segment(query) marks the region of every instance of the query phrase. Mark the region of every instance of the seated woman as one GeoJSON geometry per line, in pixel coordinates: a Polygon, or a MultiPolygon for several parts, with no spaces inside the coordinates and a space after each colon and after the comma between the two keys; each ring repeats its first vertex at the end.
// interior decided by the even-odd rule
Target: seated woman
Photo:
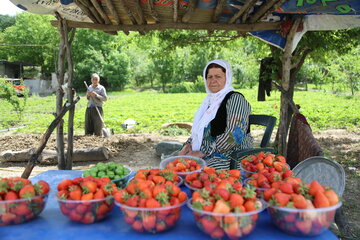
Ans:
{"type": "Polygon", "coordinates": [[[179,154],[196,156],[204,159],[209,167],[213,167],[217,169],[230,169],[230,156],[234,151],[252,148],[253,144],[253,139],[249,132],[249,117],[251,110],[251,106],[241,93],[235,92],[231,85],[232,81],[232,70],[230,65],[226,60],[211,60],[205,67],[203,74],[207,95],[194,117],[191,136],[184,145],[179,154]]]}

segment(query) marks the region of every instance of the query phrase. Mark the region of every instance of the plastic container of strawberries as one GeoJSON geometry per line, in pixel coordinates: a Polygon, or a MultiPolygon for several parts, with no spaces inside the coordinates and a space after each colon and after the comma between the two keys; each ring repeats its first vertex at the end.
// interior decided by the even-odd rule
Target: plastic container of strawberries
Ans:
{"type": "Polygon", "coordinates": [[[181,215],[181,207],[187,202],[185,201],[179,204],[165,207],[151,208],[135,207],[131,207],[124,204],[119,203],[115,201],[115,203],[120,209],[125,222],[129,225],[135,230],[139,232],[152,233],[156,233],[166,231],[174,227],[179,219],[181,215]]]}
{"type": "Polygon", "coordinates": [[[206,166],[206,161],[201,158],[196,157],[194,156],[184,155],[181,155],[177,156],[172,156],[165,159],[160,162],[160,164],[159,168],[162,169],[166,169],[166,167],[169,163],[174,161],[179,158],[189,160],[194,160],[202,167],[199,169],[194,171],[184,172],[176,172],[180,177],[185,178],[187,174],[188,175],[194,172],[201,172],[204,167],[206,166]]]}
{"type": "Polygon", "coordinates": [[[99,221],[104,219],[112,210],[114,206],[114,196],[110,196],[101,199],[85,200],[66,200],[56,197],[62,214],[69,218],[70,220],[86,224],[91,224],[99,221]]]}
{"type": "Polygon", "coordinates": [[[333,206],[325,208],[305,209],[283,208],[285,207],[269,206],[268,208],[268,212],[273,223],[277,227],[283,231],[290,234],[298,236],[303,236],[310,237],[319,235],[327,229],[328,229],[331,224],[334,220],[336,210],[343,204],[340,202],[333,206]]]}
{"type": "Polygon", "coordinates": [[[41,213],[45,207],[48,197],[48,192],[47,194],[31,197],[33,198],[26,199],[8,200],[0,201],[0,226],[20,224],[29,221],[33,219],[41,213]]]}
{"type": "Polygon", "coordinates": [[[267,207],[267,203],[260,199],[258,199],[261,205],[258,209],[250,212],[236,213],[226,213],[226,214],[210,212],[196,209],[192,206],[192,199],[187,200],[187,206],[192,210],[197,226],[201,230],[210,237],[214,239],[238,239],[247,235],[248,235],[255,229],[259,214],[261,212],[267,207]]]}

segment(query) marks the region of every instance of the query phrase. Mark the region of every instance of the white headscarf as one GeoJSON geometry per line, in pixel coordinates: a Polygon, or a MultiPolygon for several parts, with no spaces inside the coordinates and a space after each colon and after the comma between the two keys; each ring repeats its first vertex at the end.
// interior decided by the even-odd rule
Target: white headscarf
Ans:
{"type": "Polygon", "coordinates": [[[203,71],[203,76],[205,84],[206,90],[208,94],[202,103],[202,104],[198,110],[195,114],[192,129],[192,151],[199,151],[200,149],[203,138],[204,129],[215,117],[219,107],[224,98],[229,92],[235,89],[231,86],[232,80],[232,70],[230,64],[226,61],[221,59],[217,59],[209,62],[206,66],[203,71]],[[218,64],[226,69],[226,82],[224,88],[218,92],[212,93],[208,88],[206,82],[206,70],[208,66],[213,63],[218,64]]]}

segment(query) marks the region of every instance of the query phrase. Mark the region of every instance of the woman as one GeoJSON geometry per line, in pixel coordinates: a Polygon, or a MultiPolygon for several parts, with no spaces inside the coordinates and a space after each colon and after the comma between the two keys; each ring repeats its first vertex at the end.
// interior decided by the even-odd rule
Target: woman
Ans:
{"type": "Polygon", "coordinates": [[[100,85],[100,78],[98,74],[94,73],[91,77],[92,84],[88,87],[87,95],[88,102],[86,111],[85,116],[85,134],[90,135],[94,134],[101,137],[103,124],[99,114],[103,117],[103,111],[102,106],[105,101],[107,101],[107,95],[106,90],[104,86],[100,85]]]}
{"type": "Polygon", "coordinates": [[[232,81],[232,69],[227,61],[219,59],[210,61],[204,69],[203,75],[208,96],[204,100],[202,104],[196,113],[193,121],[192,134],[179,153],[181,155],[190,155],[202,158],[207,162],[207,166],[219,169],[230,169],[230,156],[232,152],[243,149],[252,148],[253,140],[249,132],[249,117],[251,110],[251,106],[242,94],[235,92],[231,85],[232,81]]]}

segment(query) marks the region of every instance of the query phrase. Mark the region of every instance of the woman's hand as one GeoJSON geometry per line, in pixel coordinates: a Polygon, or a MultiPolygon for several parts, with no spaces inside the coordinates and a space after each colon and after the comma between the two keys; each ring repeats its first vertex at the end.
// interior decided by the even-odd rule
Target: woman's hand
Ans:
{"type": "Polygon", "coordinates": [[[185,144],[185,145],[181,150],[179,153],[179,155],[189,155],[190,152],[192,152],[192,149],[190,144],[188,143],[189,144],[185,144]]]}
{"type": "Polygon", "coordinates": [[[203,158],[205,155],[203,152],[199,151],[191,151],[191,152],[186,155],[196,156],[195,157],[203,158]]]}

